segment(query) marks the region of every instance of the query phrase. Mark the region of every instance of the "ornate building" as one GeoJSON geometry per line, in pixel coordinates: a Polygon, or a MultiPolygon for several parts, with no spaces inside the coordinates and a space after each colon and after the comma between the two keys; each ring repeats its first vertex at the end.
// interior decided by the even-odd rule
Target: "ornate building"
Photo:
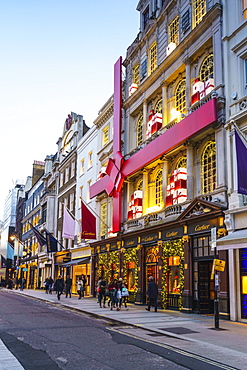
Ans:
{"type": "MultiPolygon", "coordinates": [[[[216,251],[211,248],[211,229],[216,228],[218,237],[225,236],[224,213],[228,206],[225,152],[226,148],[224,79],[223,74],[223,57],[221,45],[222,31],[222,7],[220,1],[155,1],[141,0],[136,8],[140,13],[140,32],[128,49],[123,63],[126,73],[123,89],[123,127],[121,128],[121,71],[117,70],[121,60],[115,64],[114,121],[113,149],[105,171],[105,176],[92,185],[91,196],[106,197],[112,213],[111,227],[115,234],[110,238],[105,232],[105,239],[92,244],[97,277],[105,273],[108,280],[116,276],[123,276],[127,281],[133,302],[145,304],[148,276],[152,275],[158,284],[161,306],[173,309],[182,309],[188,312],[213,313],[214,279],[211,274],[216,251]]],[[[229,317],[228,269],[222,275],[219,295],[221,315],[229,317]]],[[[221,251],[219,258],[226,260],[226,253],[221,251]]]]}

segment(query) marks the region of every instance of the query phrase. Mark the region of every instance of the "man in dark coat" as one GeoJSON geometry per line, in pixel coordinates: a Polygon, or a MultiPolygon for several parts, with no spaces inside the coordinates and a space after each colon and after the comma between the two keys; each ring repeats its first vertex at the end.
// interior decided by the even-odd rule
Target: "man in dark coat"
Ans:
{"type": "Polygon", "coordinates": [[[148,308],[147,306],[146,310],[150,311],[151,304],[154,308],[156,313],[157,311],[157,305],[158,289],[158,285],[153,281],[153,277],[151,276],[150,275],[149,280],[147,294],[147,295],[149,299],[148,304],[148,308]]]}
{"type": "Polygon", "coordinates": [[[66,296],[65,296],[67,299],[68,295],[69,295],[71,299],[71,294],[72,280],[68,274],[65,282],[65,292],[66,296]]]}
{"type": "Polygon", "coordinates": [[[54,289],[57,293],[57,297],[59,301],[60,299],[60,297],[64,289],[65,283],[64,285],[64,281],[61,276],[62,275],[59,275],[54,284],[53,290],[54,289]]]}

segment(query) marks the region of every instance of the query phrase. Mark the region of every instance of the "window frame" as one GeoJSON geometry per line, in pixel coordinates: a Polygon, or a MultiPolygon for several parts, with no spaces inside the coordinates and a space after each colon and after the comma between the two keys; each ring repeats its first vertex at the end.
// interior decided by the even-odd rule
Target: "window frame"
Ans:
{"type": "Polygon", "coordinates": [[[196,26],[200,24],[203,18],[206,14],[207,10],[207,1],[205,0],[192,0],[192,19],[193,23],[192,28],[194,29],[196,26]]]}
{"type": "Polygon", "coordinates": [[[108,125],[104,127],[102,131],[102,146],[105,146],[108,142],[109,144],[109,136],[110,130],[109,125],[108,125]]]}
{"type": "Polygon", "coordinates": [[[157,68],[157,43],[155,40],[149,48],[148,53],[148,57],[149,75],[151,75],[157,68]]]}
{"type": "Polygon", "coordinates": [[[168,28],[168,44],[173,43],[175,43],[177,46],[179,43],[179,17],[178,15],[173,18],[173,20],[169,23],[168,28]]]}
{"type": "Polygon", "coordinates": [[[204,194],[213,193],[217,186],[217,172],[216,151],[216,142],[212,140],[206,143],[203,149],[201,156],[201,193],[204,194]],[[212,161],[212,157],[211,153],[207,154],[206,152],[213,149],[214,150],[214,158],[212,161]],[[207,159],[210,158],[210,161],[207,159]]]}

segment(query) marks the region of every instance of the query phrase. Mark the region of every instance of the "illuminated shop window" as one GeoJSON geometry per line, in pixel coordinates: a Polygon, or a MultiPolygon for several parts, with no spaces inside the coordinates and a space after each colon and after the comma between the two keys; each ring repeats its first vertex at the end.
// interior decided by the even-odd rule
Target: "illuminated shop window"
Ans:
{"type": "Polygon", "coordinates": [[[157,44],[155,41],[150,48],[149,51],[149,75],[152,74],[157,67],[157,44]]]}
{"type": "Polygon", "coordinates": [[[204,82],[208,80],[209,78],[213,78],[214,76],[214,67],[213,54],[211,54],[204,59],[200,68],[200,81],[204,82]]]}
{"type": "Polygon", "coordinates": [[[201,163],[201,171],[202,193],[206,194],[214,191],[216,187],[216,143],[212,141],[210,141],[206,146],[202,154],[201,163]]]}
{"type": "Polygon", "coordinates": [[[197,26],[202,20],[206,13],[206,0],[193,0],[192,3],[193,21],[193,28],[197,26]]]}
{"type": "Polygon", "coordinates": [[[109,141],[109,126],[107,126],[103,129],[102,134],[102,144],[103,146],[107,144],[109,141]]]}
{"type": "Polygon", "coordinates": [[[162,204],[162,172],[163,171],[159,170],[156,176],[155,183],[155,204],[158,205],[162,204]]]}
{"type": "Polygon", "coordinates": [[[181,114],[185,111],[186,107],[186,80],[184,79],[180,81],[176,89],[175,94],[175,103],[176,111],[180,112],[181,114]]]}
{"type": "Polygon", "coordinates": [[[101,204],[100,211],[100,219],[101,217],[100,224],[100,233],[101,237],[106,235],[107,233],[107,203],[105,202],[101,204]]]}
{"type": "Polygon", "coordinates": [[[154,110],[155,113],[161,113],[162,115],[162,106],[163,102],[162,104],[162,99],[163,98],[159,99],[155,105],[154,110]]]}
{"type": "Polygon", "coordinates": [[[168,280],[169,278],[169,294],[179,294],[180,292],[180,270],[179,272],[180,257],[178,256],[170,256],[172,257],[168,257],[169,275],[168,280]]]}
{"type": "Polygon", "coordinates": [[[168,26],[168,44],[173,43],[175,43],[177,46],[179,42],[179,18],[177,15],[173,20],[168,26]]]}
{"type": "Polygon", "coordinates": [[[241,270],[240,268],[241,274],[241,308],[242,313],[241,315],[243,319],[247,319],[247,248],[242,248],[241,250],[240,248],[240,252],[241,270]]]}
{"type": "Polygon", "coordinates": [[[137,123],[137,146],[141,145],[141,144],[143,141],[143,115],[141,115],[138,120],[137,123]]]}
{"type": "Polygon", "coordinates": [[[140,77],[140,66],[138,63],[132,70],[132,83],[139,85],[140,77]]]}
{"type": "Polygon", "coordinates": [[[146,253],[146,257],[145,261],[146,265],[146,284],[148,284],[148,279],[151,275],[152,276],[154,280],[158,285],[158,270],[159,252],[159,248],[155,246],[153,247],[147,248],[146,253]]]}
{"type": "Polygon", "coordinates": [[[127,286],[129,291],[134,291],[135,289],[135,270],[136,266],[134,261],[131,261],[126,263],[127,275],[127,286]]]}

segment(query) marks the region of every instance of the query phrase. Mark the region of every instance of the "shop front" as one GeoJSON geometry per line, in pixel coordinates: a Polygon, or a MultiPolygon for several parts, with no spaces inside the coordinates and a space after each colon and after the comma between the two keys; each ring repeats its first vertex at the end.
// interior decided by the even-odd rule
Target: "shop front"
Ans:
{"type": "MultiPolygon", "coordinates": [[[[247,322],[247,228],[235,230],[217,241],[217,249],[220,251],[225,251],[228,253],[229,263],[229,272],[230,294],[230,319],[234,321],[238,321],[247,322]]],[[[245,216],[245,223],[247,219],[245,216]]]]}
{"type": "Polygon", "coordinates": [[[195,200],[181,215],[178,220],[183,224],[184,230],[184,288],[182,296],[182,310],[186,312],[191,312],[201,314],[214,314],[214,303],[216,286],[215,285],[215,276],[213,272],[213,265],[214,259],[219,259],[226,262],[226,268],[224,272],[219,273],[220,284],[217,288],[217,294],[219,301],[220,314],[222,318],[229,318],[229,295],[228,276],[227,255],[224,251],[218,252],[215,247],[216,243],[212,243],[213,230],[219,239],[227,233],[224,224],[224,213],[222,208],[204,200],[195,200]]]}

